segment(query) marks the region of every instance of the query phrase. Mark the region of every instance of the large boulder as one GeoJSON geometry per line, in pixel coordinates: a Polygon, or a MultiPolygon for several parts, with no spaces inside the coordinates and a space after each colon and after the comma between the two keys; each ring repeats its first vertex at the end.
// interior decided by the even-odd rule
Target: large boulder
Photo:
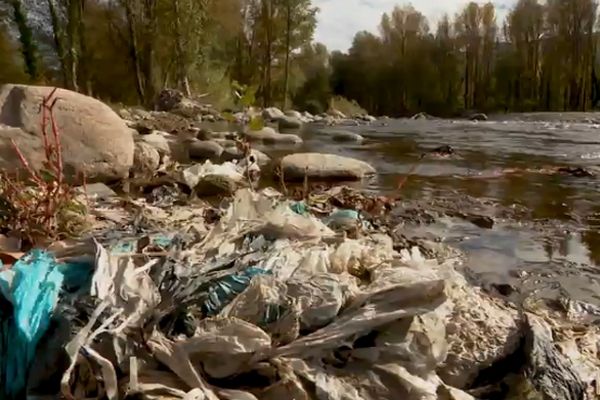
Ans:
{"type": "Polygon", "coordinates": [[[264,119],[268,121],[273,121],[285,116],[285,114],[279,109],[275,107],[270,107],[263,110],[262,115],[263,119],[264,119]]]}
{"type": "Polygon", "coordinates": [[[195,159],[212,159],[220,157],[223,152],[223,147],[219,144],[213,141],[194,141],[188,144],[189,154],[190,158],[195,159]]]}
{"type": "Polygon", "coordinates": [[[374,174],[376,171],[371,165],[365,162],[351,158],[332,154],[310,153],[296,153],[284,157],[281,162],[281,166],[286,180],[294,180],[303,179],[305,174],[310,178],[316,179],[351,180],[358,180],[368,175],[374,174]]]}
{"type": "Polygon", "coordinates": [[[280,118],[279,117],[278,122],[279,130],[292,129],[300,129],[302,126],[302,120],[298,118],[291,116],[284,116],[280,118]]]}
{"type": "MultiPolygon", "coordinates": [[[[125,122],[107,105],[93,98],[60,88],[55,94],[54,116],[59,129],[65,175],[70,180],[79,181],[84,175],[88,182],[117,180],[126,177],[133,164],[134,154],[134,144],[132,132],[125,122]]],[[[50,94],[53,88],[47,87],[9,84],[0,87],[0,127],[0,150],[0,167],[13,172],[20,167],[20,163],[11,142],[12,138],[34,169],[40,169],[44,160],[44,156],[40,106],[44,98],[50,94]]]]}
{"type": "Polygon", "coordinates": [[[299,136],[291,134],[282,134],[276,131],[270,127],[265,127],[260,130],[247,130],[244,134],[247,139],[251,141],[260,141],[265,143],[280,144],[297,144],[302,143],[302,139],[299,136]]]}

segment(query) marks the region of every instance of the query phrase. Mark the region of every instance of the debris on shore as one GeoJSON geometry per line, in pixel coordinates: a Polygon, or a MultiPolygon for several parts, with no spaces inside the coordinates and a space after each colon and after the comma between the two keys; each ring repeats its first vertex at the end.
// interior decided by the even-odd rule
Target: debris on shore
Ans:
{"type": "MultiPolygon", "coordinates": [[[[157,162],[138,163],[156,166],[140,189],[120,194],[103,185],[87,185],[73,194],[87,207],[87,228],[74,237],[58,237],[23,248],[13,232],[2,230],[0,253],[0,399],[198,399],[273,400],[284,399],[407,400],[520,398],[591,399],[600,397],[599,327],[595,310],[566,300],[561,311],[528,299],[517,305],[496,297],[471,284],[459,271],[464,259],[458,250],[427,256],[417,247],[397,241],[398,226],[390,226],[388,217],[398,200],[341,186],[310,190],[307,166],[294,159],[283,165],[283,172],[305,178],[302,190],[257,186],[261,168],[250,147],[239,143],[240,160],[181,164],[171,161],[165,147],[157,162]]],[[[188,115],[199,109],[165,94],[162,107],[188,115]]],[[[337,159],[325,166],[336,172],[337,159]]]]}

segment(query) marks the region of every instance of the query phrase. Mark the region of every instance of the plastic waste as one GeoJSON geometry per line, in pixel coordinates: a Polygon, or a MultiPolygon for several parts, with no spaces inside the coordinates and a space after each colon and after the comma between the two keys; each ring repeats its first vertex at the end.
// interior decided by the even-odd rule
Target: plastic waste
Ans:
{"type": "Polygon", "coordinates": [[[237,164],[232,162],[225,162],[222,164],[213,164],[208,160],[203,164],[196,164],[182,171],[182,177],[183,181],[190,189],[194,189],[200,182],[204,178],[208,176],[218,176],[229,179],[235,182],[241,182],[246,180],[248,173],[255,174],[260,172],[260,168],[257,163],[248,164],[244,163],[237,164]]]}
{"type": "MultiPolygon", "coordinates": [[[[7,376],[31,377],[10,391],[69,400],[92,398],[203,399],[270,400],[287,399],[320,400],[473,400],[464,390],[476,382],[480,372],[516,353],[521,343],[517,310],[473,287],[452,267],[461,260],[425,259],[418,249],[395,252],[392,237],[364,229],[355,241],[333,231],[324,222],[347,219],[361,229],[361,217],[355,210],[335,210],[329,220],[315,217],[313,197],[302,203],[287,202],[281,195],[241,189],[223,203],[217,218],[205,221],[205,230],[186,236],[180,227],[190,218],[204,218],[202,206],[173,210],[176,206],[150,206],[141,200],[133,204],[136,212],[117,229],[102,233],[78,255],[71,249],[56,250],[63,265],[47,257],[46,275],[29,265],[37,258],[28,255],[29,264],[0,273],[0,334],[0,378],[5,392],[7,376]],[[38,321],[27,347],[37,340],[34,366],[28,367],[28,353],[16,340],[17,322],[18,282],[29,282],[16,274],[33,274],[36,289],[27,293],[35,306],[26,317],[30,323],[38,321]],[[42,325],[52,316],[51,330],[42,325]],[[132,237],[133,232],[143,232],[142,237],[132,237]]],[[[555,325],[542,335],[535,329],[536,348],[544,349],[528,366],[533,371],[545,371],[545,360],[569,358],[578,360],[578,368],[561,362],[564,377],[557,388],[568,387],[570,381],[586,387],[598,381],[597,339],[600,328],[594,326],[565,328],[555,325]]],[[[552,374],[539,374],[530,381],[546,393],[553,393],[543,381],[552,374]]]]}
{"type": "Polygon", "coordinates": [[[304,202],[293,202],[291,203],[290,204],[290,209],[296,213],[296,214],[303,215],[307,215],[309,211],[309,209],[306,203],[304,202]]]}
{"type": "Polygon", "coordinates": [[[248,287],[253,277],[267,273],[269,272],[259,268],[249,267],[242,272],[222,278],[212,284],[208,291],[208,298],[204,303],[202,307],[204,313],[209,316],[213,316],[219,313],[227,304],[248,287]]]}
{"type": "Polygon", "coordinates": [[[74,264],[59,264],[51,253],[35,249],[18,260],[11,269],[0,272],[0,289],[8,310],[0,314],[0,388],[1,398],[22,398],[27,382],[28,372],[35,355],[36,347],[48,328],[63,285],[70,290],[77,290],[88,283],[92,270],[89,264],[84,263],[74,264]]]}

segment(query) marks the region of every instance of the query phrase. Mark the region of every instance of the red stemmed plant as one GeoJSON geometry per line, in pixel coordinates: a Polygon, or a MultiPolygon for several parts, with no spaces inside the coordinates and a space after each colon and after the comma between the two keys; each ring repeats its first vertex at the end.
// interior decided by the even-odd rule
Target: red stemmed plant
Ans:
{"type": "Polygon", "coordinates": [[[56,87],[44,98],[40,108],[41,114],[41,128],[45,159],[41,170],[36,170],[29,162],[15,141],[11,140],[15,151],[26,174],[25,178],[21,179],[18,173],[0,172],[0,215],[2,219],[2,227],[5,232],[16,236],[34,246],[38,242],[71,235],[75,224],[74,215],[85,215],[85,206],[76,200],[76,193],[73,187],[66,182],[63,169],[62,150],[59,131],[54,114],[54,107],[59,98],[55,97],[56,87]]]}

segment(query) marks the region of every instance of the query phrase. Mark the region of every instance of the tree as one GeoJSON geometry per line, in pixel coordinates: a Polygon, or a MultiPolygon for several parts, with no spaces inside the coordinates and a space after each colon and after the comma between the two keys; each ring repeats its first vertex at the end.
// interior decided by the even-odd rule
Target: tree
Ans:
{"type": "Polygon", "coordinates": [[[12,8],[14,21],[19,32],[19,39],[26,72],[29,77],[30,81],[34,82],[38,80],[40,72],[38,61],[37,46],[34,40],[31,28],[29,27],[26,13],[23,8],[20,0],[10,0],[10,4],[12,8]]]}
{"type": "Polygon", "coordinates": [[[318,9],[311,4],[311,0],[282,0],[285,8],[286,23],[285,28],[285,62],[283,99],[284,109],[288,108],[290,71],[291,53],[301,46],[312,41],[312,37],[316,26],[316,14],[318,9]]]}
{"type": "Polygon", "coordinates": [[[329,54],[326,47],[323,44],[317,43],[315,44],[309,44],[304,46],[297,58],[301,73],[303,82],[293,98],[294,105],[300,108],[308,111],[314,114],[318,114],[326,111],[331,98],[329,54]]]}
{"type": "Polygon", "coordinates": [[[23,68],[16,46],[12,42],[4,24],[0,24],[0,52],[3,56],[0,59],[0,84],[4,83],[21,82],[27,81],[27,76],[23,68]]]}

